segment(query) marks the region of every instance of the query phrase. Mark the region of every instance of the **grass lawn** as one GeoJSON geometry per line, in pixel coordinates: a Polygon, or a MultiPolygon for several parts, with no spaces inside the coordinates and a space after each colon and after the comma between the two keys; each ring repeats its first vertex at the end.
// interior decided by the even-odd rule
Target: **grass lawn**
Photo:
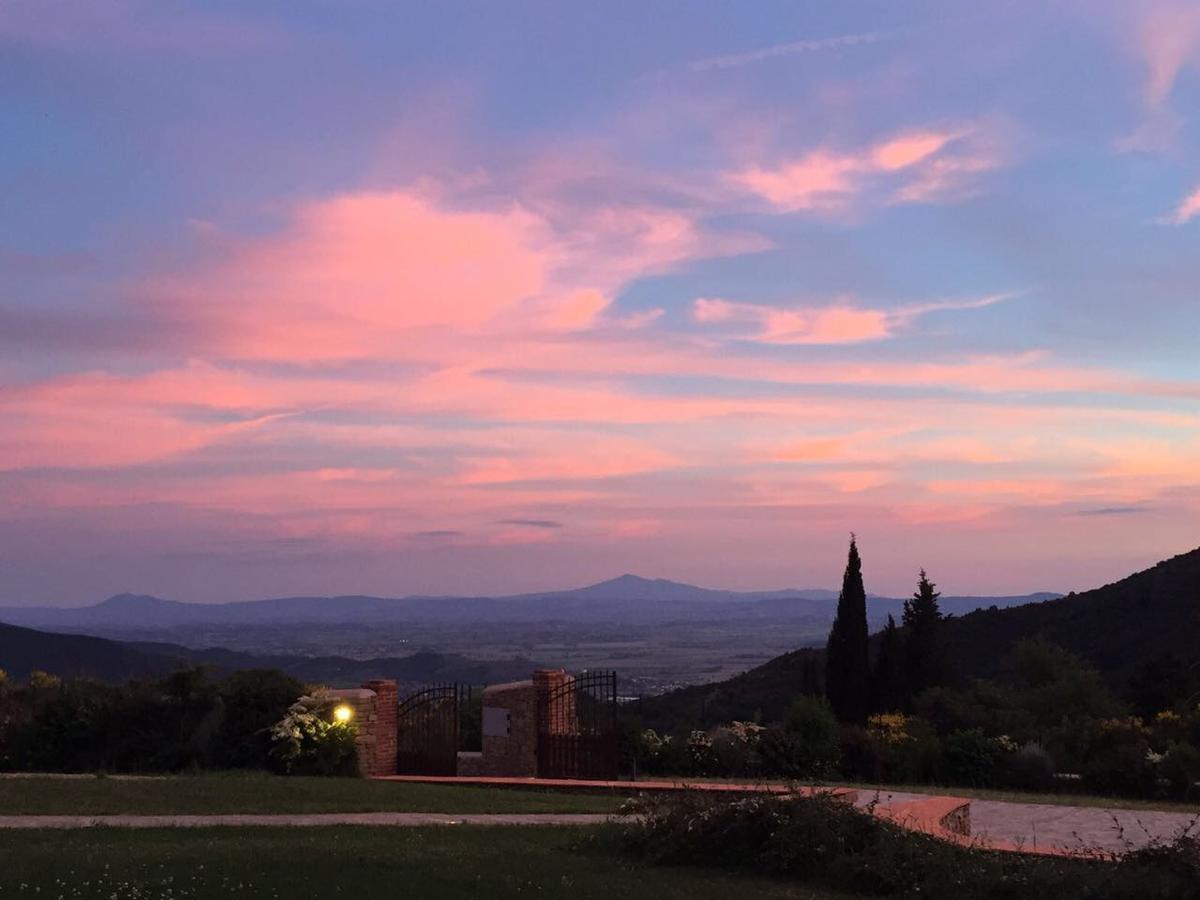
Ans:
{"type": "Polygon", "coordinates": [[[646,900],[721,900],[733,896],[783,900],[830,900],[846,896],[816,891],[773,879],[682,867],[647,867],[618,855],[606,840],[578,851],[572,846],[603,829],[505,828],[452,827],[418,828],[337,827],[333,828],[184,829],[135,831],[100,829],[0,833],[0,898],[68,897],[131,900],[249,897],[258,898],[420,898],[546,898],[646,900]]]}
{"type": "Polygon", "coordinates": [[[29,814],[65,815],[374,812],[500,813],[605,813],[614,811],[622,801],[619,797],[521,789],[504,789],[371,781],[365,779],[285,777],[254,773],[232,773],[129,779],[113,777],[61,778],[35,777],[0,777],[0,813],[12,815],[29,814]]]}

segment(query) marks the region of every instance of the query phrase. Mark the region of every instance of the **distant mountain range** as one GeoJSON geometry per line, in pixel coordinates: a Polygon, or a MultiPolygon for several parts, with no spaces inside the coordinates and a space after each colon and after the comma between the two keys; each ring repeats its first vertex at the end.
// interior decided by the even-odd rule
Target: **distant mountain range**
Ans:
{"type": "Polygon", "coordinates": [[[354,686],[373,678],[394,678],[402,687],[454,680],[472,684],[496,683],[526,678],[538,663],[522,658],[492,661],[473,660],[460,655],[423,652],[407,656],[359,660],[336,656],[313,657],[249,654],[218,648],[197,650],[171,644],[119,642],[85,635],[51,633],[0,623],[0,667],[14,680],[24,680],[32,670],[42,670],[63,678],[86,677],[108,682],[160,676],[188,665],[205,665],[219,672],[249,669],[278,669],[304,682],[334,686],[354,686]]]}
{"type": "MultiPolygon", "coordinates": [[[[996,678],[1010,649],[1023,638],[1040,636],[1075,653],[1096,669],[1117,693],[1126,692],[1131,674],[1150,661],[1173,657],[1193,662],[1200,658],[1200,552],[1199,548],[1111,584],[1085,592],[1010,608],[981,609],[949,620],[945,625],[951,679],[960,686],[978,678],[996,678]]],[[[823,649],[801,649],[782,655],[728,680],[688,687],[645,700],[640,707],[645,724],[666,729],[703,719],[711,723],[761,716],[766,721],[778,720],[799,689],[805,665],[824,666],[823,649]]],[[[942,600],[943,612],[952,607],[942,600]]]]}
{"type": "MultiPolygon", "coordinates": [[[[680,620],[766,619],[832,621],[837,592],[819,589],[740,592],[709,589],[662,579],[649,579],[627,574],[607,581],[574,590],[491,597],[419,596],[384,598],[367,596],[295,597],[211,604],[185,603],[144,595],[120,594],[87,607],[0,607],[0,622],[23,626],[86,632],[91,629],[151,630],[193,625],[351,624],[355,623],[554,622],[597,622],[644,625],[680,620]]],[[[1015,596],[942,598],[943,609],[955,615],[993,606],[1001,608],[1053,599],[1061,595],[1046,593],[1015,596]]],[[[869,616],[872,624],[881,625],[888,614],[899,616],[904,601],[900,598],[870,597],[869,616]]]]}

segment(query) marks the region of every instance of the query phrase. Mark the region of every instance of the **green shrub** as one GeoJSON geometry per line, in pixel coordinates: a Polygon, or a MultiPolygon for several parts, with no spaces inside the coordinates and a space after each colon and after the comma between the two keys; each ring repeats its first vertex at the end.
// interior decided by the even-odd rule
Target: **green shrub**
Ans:
{"type": "Polygon", "coordinates": [[[157,772],[201,768],[264,768],[268,765],[269,731],[303,689],[299,683],[277,672],[238,672],[216,683],[201,669],[179,670],[159,681],[138,681],[119,687],[81,679],[64,681],[37,678],[32,685],[10,687],[0,698],[0,770],[101,772],[157,772]]]}
{"type": "Polygon", "coordinates": [[[232,673],[217,685],[224,712],[215,758],[217,765],[223,768],[261,768],[266,765],[271,745],[271,728],[304,691],[304,685],[295,679],[276,670],[245,670],[232,673]]]}
{"type": "Polygon", "coordinates": [[[1004,755],[1004,749],[996,739],[990,738],[979,728],[954,732],[943,740],[942,767],[943,778],[949,783],[977,787],[990,786],[998,783],[1001,765],[1004,755]]]}
{"type": "Polygon", "coordinates": [[[855,725],[843,725],[840,730],[839,740],[840,758],[839,768],[842,774],[852,780],[874,783],[881,783],[884,779],[884,752],[881,742],[865,728],[855,725]]]}
{"type": "Polygon", "coordinates": [[[794,771],[778,773],[814,778],[828,777],[836,768],[840,758],[839,725],[828,703],[823,699],[802,695],[793,700],[785,715],[782,729],[794,771]]]}
{"type": "Polygon", "coordinates": [[[1174,743],[1168,749],[1160,764],[1160,776],[1166,780],[1173,798],[1183,800],[1192,799],[1200,795],[1200,750],[1188,743],[1174,743]]]}
{"type": "Polygon", "coordinates": [[[1028,742],[1020,747],[1016,752],[1010,754],[1006,762],[1006,781],[1011,785],[1021,789],[1037,791],[1048,791],[1054,786],[1055,764],[1053,758],[1041,745],[1035,742],[1028,742]]]}
{"type": "Polygon", "coordinates": [[[936,781],[943,768],[943,751],[942,742],[933,734],[919,733],[910,735],[907,740],[891,744],[886,744],[882,747],[884,778],[888,783],[916,784],[936,781]]]}
{"type": "Polygon", "coordinates": [[[1139,796],[1154,796],[1158,788],[1158,764],[1162,756],[1153,751],[1149,731],[1140,719],[1131,717],[1105,720],[1095,723],[1096,734],[1083,767],[1082,775],[1088,787],[1100,793],[1139,796]]]}
{"type": "Polygon", "coordinates": [[[301,697],[289,708],[286,715],[271,729],[272,745],[270,756],[278,771],[284,774],[332,776],[357,774],[356,727],[352,722],[341,723],[333,721],[333,711],[338,702],[326,691],[317,691],[301,697]]]}

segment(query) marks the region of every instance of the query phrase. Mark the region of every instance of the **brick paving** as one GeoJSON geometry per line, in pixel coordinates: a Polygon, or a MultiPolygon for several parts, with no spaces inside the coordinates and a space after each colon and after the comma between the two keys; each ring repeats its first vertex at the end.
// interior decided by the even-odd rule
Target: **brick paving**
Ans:
{"type": "MultiPolygon", "coordinates": [[[[1169,839],[1190,826],[1192,834],[1200,834],[1200,809],[1196,813],[1057,805],[971,799],[970,804],[971,837],[980,841],[1012,849],[1121,852],[1132,847],[1143,847],[1153,839],[1169,839]]],[[[908,792],[877,792],[865,789],[860,791],[856,802],[860,807],[874,802],[883,807],[902,807],[926,799],[931,795],[908,792]]]]}

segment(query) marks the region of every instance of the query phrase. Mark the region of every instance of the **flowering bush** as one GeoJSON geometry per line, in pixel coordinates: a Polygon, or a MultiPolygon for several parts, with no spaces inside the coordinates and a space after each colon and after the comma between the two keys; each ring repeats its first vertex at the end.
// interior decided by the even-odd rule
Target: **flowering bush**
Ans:
{"type": "Polygon", "coordinates": [[[764,728],[756,723],[735,721],[728,726],[723,726],[713,730],[711,734],[712,761],[717,774],[733,776],[744,776],[757,774],[761,767],[761,761],[759,755],[759,746],[764,728]]]}
{"type": "Polygon", "coordinates": [[[288,709],[287,713],[271,730],[272,745],[270,756],[280,771],[286,774],[333,775],[351,775],[356,773],[356,729],[353,723],[333,722],[332,715],[336,700],[327,691],[318,690],[300,698],[288,709]]]}
{"type": "Polygon", "coordinates": [[[868,720],[868,730],[872,735],[883,743],[892,745],[902,743],[912,739],[907,730],[908,719],[902,712],[874,714],[868,720]]]}
{"type": "Polygon", "coordinates": [[[688,769],[688,774],[703,774],[711,771],[713,764],[713,740],[707,732],[700,730],[693,730],[688,737],[685,744],[685,750],[688,769]]]}

